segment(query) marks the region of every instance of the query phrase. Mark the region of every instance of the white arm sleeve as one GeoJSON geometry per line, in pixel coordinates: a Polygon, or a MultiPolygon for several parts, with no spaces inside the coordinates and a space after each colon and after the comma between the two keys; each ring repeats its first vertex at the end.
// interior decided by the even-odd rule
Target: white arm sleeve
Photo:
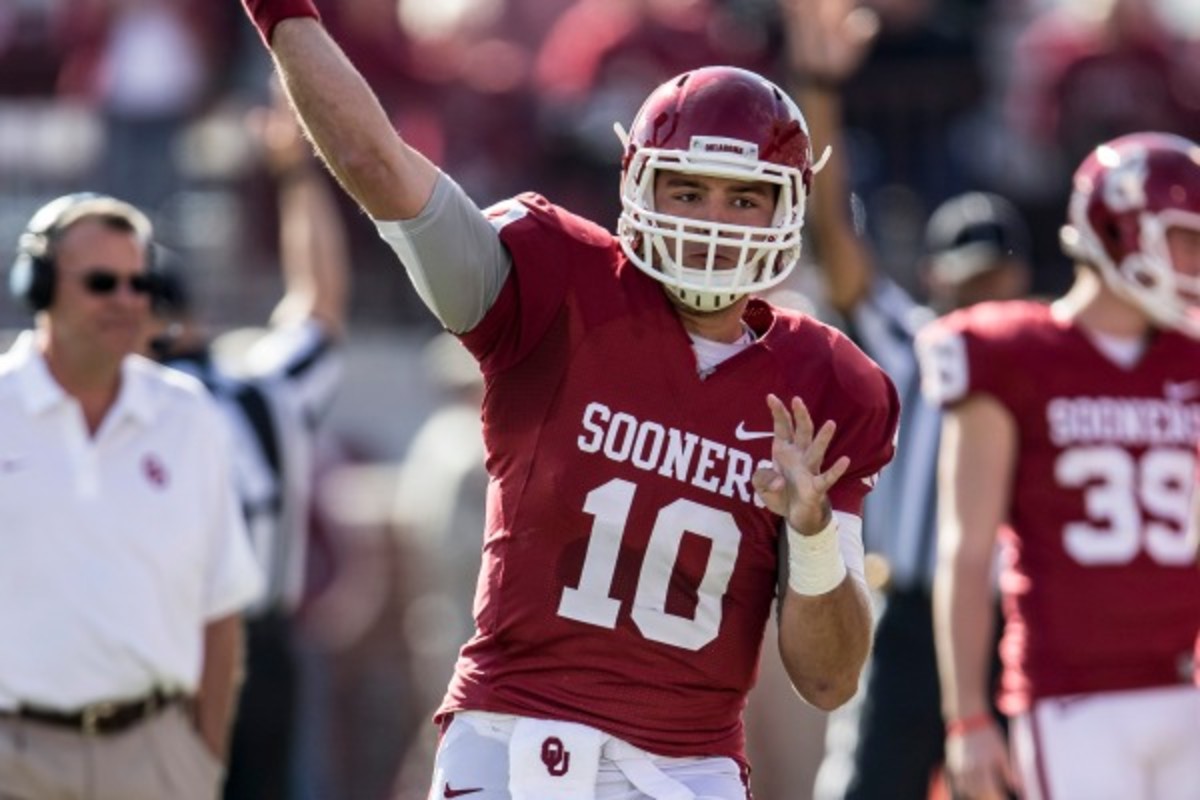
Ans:
{"type": "Polygon", "coordinates": [[[397,221],[375,221],[378,232],[398,256],[420,298],[448,330],[458,334],[469,331],[481,321],[498,295],[512,267],[511,258],[501,242],[497,231],[466,193],[446,173],[439,173],[431,199],[415,218],[397,221]]]}

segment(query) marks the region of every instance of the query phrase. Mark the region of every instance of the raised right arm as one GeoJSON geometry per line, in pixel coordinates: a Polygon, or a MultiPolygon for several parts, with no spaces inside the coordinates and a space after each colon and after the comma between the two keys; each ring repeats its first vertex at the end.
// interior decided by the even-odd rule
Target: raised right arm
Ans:
{"type": "Polygon", "coordinates": [[[285,91],[307,136],[339,183],[376,222],[381,234],[400,258],[418,294],[448,330],[460,333],[472,329],[488,311],[508,276],[512,263],[496,232],[470,198],[422,154],[402,140],[367,83],[319,22],[310,0],[242,0],[272,54],[285,91]]]}
{"type": "Polygon", "coordinates": [[[280,20],[270,31],[270,48],[286,92],[308,136],[312,139],[321,157],[343,187],[372,218],[383,220],[408,219],[417,216],[430,197],[439,171],[426,157],[406,143],[395,131],[377,98],[354,66],[317,20],[306,16],[280,20]]]}

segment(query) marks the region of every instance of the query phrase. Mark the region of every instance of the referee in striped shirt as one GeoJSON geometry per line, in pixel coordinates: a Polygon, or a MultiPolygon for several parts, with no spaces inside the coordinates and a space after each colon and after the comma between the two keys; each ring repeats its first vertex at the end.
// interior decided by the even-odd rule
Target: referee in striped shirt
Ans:
{"type": "MultiPolygon", "coordinates": [[[[867,501],[864,516],[864,545],[887,565],[879,579],[884,604],[877,622],[867,678],[857,700],[831,717],[825,760],[817,781],[816,796],[854,800],[926,800],[941,769],[944,738],[932,620],[932,583],[936,552],[935,492],[940,412],[923,401],[913,343],[917,330],[935,315],[986,300],[1024,296],[1029,284],[1029,235],[1017,211],[999,196],[975,192],[951,198],[935,210],[926,227],[926,258],[922,268],[932,307],[919,306],[903,289],[875,269],[871,252],[854,228],[841,150],[841,105],[835,84],[846,76],[823,71],[822,52],[799,53],[792,43],[793,66],[811,71],[798,81],[797,100],[805,111],[815,148],[832,145],[834,155],[815,182],[809,223],[819,250],[817,258],[827,281],[829,305],[841,316],[851,337],[894,381],[902,403],[896,455],[867,501]]],[[[841,63],[850,72],[853,59],[841,63]]]]}
{"type": "Polygon", "coordinates": [[[216,361],[202,328],[193,315],[186,281],[177,263],[158,264],[163,283],[157,309],[161,329],[150,345],[159,361],[198,377],[212,392],[228,423],[235,455],[235,478],[252,546],[268,584],[262,600],[246,612],[246,675],[234,728],[224,796],[228,800],[284,800],[289,797],[290,761],[298,698],[298,668],[292,640],[292,618],[303,589],[317,426],[331,403],[340,378],[341,358],[337,345],[342,336],[348,285],[348,257],[339,211],[325,173],[319,169],[289,110],[277,103],[262,117],[264,154],[277,181],[280,222],[280,254],[285,294],[272,313],[268,330],[249,349],[234,375],[216,361]]]}

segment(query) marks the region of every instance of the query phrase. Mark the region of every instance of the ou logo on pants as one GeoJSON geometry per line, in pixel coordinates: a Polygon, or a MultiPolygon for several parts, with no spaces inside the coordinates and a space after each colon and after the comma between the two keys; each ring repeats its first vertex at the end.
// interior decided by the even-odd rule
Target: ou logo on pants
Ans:
{"type": "Polygon", "coordinates": [[[570,754],[565,748],[563,742],[557,737],[548,737],[543,742],[541,750],[541,759],[549,774],[556,777],[564,776],[569,771],[570,754]]]}

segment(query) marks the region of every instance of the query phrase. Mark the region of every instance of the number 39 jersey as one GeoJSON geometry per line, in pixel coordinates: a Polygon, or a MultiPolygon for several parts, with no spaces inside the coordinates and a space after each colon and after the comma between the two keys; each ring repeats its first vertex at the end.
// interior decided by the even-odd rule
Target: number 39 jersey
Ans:
{"type": "Polygon", "coordinates": [[[924,392],[934,401],[949,406],[977,392],[995,397],[1016,419],[1019,445],[1006,526],[1000,533],[1006,627],[1000,651],[1005,667],[1000,704],[1007,713],[1020,713],[1036,698],[1166,685],[1186,679],[1185,665],[1200,627],[1200,572],[1188,533],[1189,500],[1195,481],[1195,448],[1200,432],[1200,343],[1172,331],[1160,331],[1135,366],[1125,369],[1105,357],[1076,325],[1056,318],[1045,304],[1021,301],[977,305],[933,323],[919,338],[924,392]]]}
{"type": "Polygon", "coordinates": [[[654,753],[671,756],[722,755],[742,759],[741,711],[755,675],[764,626],[779,587],[778,518],[763,507],[751,488],[752,472],[770,461],[772,421],[765,396],[802,397],[817,423],[833,418],[838,426],[827,463],[846,453],[851,468],[830,493],[833,508],[857,515],[877,473],[891,457],[899,403],[884,373],[843,336],[810,318],[752,301],[745,318],[758,340],[702,378],[690,342],[661,285],[626,262],[611,234],[530,194],[488,211],[514,263],[494,306],[463,341],[479,361],[486,381],[483,421],[490,481],[483,558],[475,599],[476,635],[463,647],[440,714],[472,709],[567,720],[593,726],[654,753]]]}

